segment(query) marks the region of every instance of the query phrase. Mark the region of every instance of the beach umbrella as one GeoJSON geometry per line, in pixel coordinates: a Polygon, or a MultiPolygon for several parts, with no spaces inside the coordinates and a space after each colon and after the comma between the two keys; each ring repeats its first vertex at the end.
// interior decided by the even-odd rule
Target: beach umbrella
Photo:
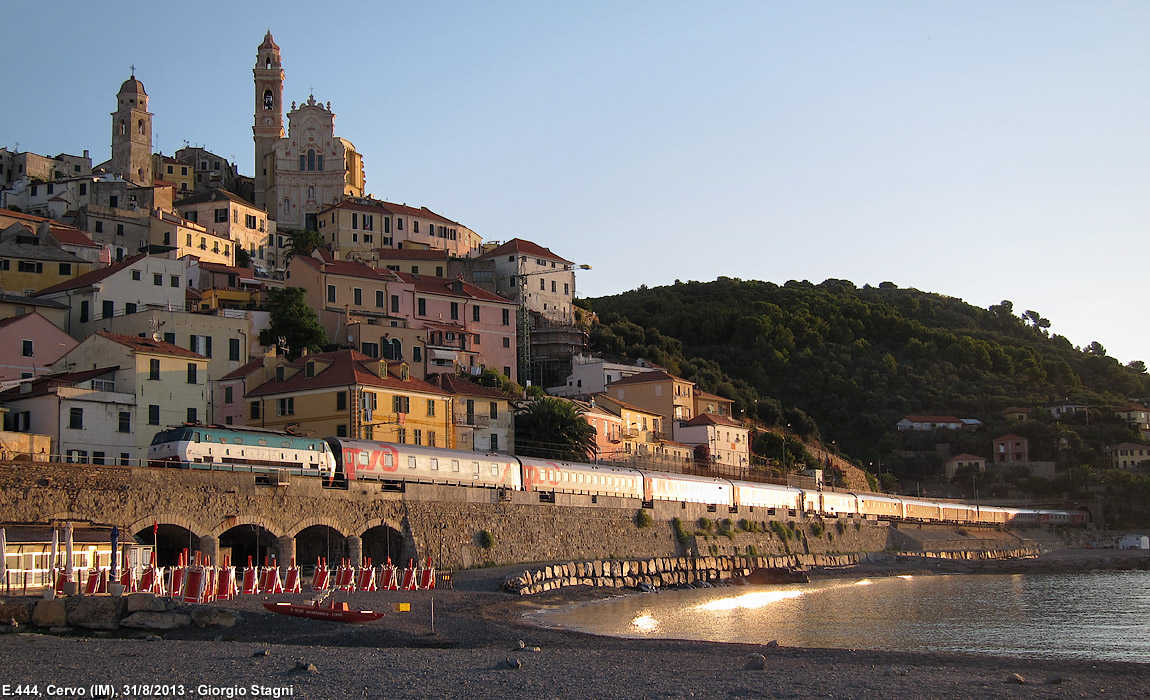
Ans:
{"type": "Polygon", "coordinates": [[[6,573],[6,534],[5,529],[0,528],[0,581],[1,583],[6,573]]]}
{"type": "Polygon", "coordinates": [[[50,550],[49,569],[54,571],[57,566],[57,562],[59,547],[59,533],[57,529],[53,528],[52,533],[52,537],[50,550]]]}
{"type": "Polygon", "coordinates": [[[67,573],[67,580],[71,580],[74,564],[73,527],[69,521],[65,527],[65,569],[67,573]]]}
{"type": "Polygon", "coordinates": [[[111,531],[110,537],[111,543],[111,553],[110,576],[113,580],[117,580],[118,562],[118,549],[120,533],[118,527],[114,525],[111,531]]]}

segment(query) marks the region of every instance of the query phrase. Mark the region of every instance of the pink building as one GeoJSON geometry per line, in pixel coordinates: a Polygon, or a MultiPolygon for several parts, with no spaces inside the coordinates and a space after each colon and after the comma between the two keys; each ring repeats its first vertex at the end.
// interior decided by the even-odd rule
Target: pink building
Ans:
{"type": "Polygon", "coordinates": [[[0,381],[33,377],[51,373],[48,366],[73,349],[79,343],[36,311],[0,320],[0,381]]]}

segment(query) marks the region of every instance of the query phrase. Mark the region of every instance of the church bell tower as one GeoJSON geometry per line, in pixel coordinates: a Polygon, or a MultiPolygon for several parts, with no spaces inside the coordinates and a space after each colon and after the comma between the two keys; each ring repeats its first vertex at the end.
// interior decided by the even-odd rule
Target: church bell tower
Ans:
{"type": "Polygon", "coordinates": [[[112,150],[111,169],[126,180],[140,186],[150,187],[154,184],[152,168],[152,114],[147,111],[149,98],[142,83],[134,77],[134,73],[121,86],[117,96],[117,110],[112,113],[112,150]]]}
{"type": "Polygon", "coordinates": [[[254,176],[254,198],[256,206],[266,209],[271,218],[275,218],[274,202],[269,208],[267,200],[267,190],[274,184],[275,150],[277,142],[284,137],[282,96],[284,75],[281,63],[280,49],[268,30],[258,50],[256,64],[253,70],[255,89],[255,108],[253,131],[255,151],[254,176]]]}

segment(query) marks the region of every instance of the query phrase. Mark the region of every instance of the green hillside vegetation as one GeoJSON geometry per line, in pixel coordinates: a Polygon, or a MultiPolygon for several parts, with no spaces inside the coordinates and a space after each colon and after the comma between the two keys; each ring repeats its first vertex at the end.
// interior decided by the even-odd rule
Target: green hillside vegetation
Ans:
{"type": "MultiPolygon", "coordinates": [[[[1142,361],[1121,365],[1097,342],[1080,349],[1050,330],[1052,322],[1031,309],[1019,314],[1008,300],[984,310],[954,298],[884,284],[859,288],[849,281],[771,283],[722,278],[710,283],[688,282],[583,301],[598,316],[589,333],[592,351],[630,361],[643,357],[699,384],[701,388],[736,400],[736,409],[768,426],[786,426],[803,437],[818,437],[864,466],[881,461],[885,471],[904,481],[928,478],[942,470],[936,444],[950,442],[951,454],[967,452],[990,457],[990,440],[1009,431],[1031,438],[1032,459],[1054,461],[1063,469],[1104,469],[1103,446],[1123,441],[1142,442],[1137,433],[1113,416],[1113,410],[1150,396],[1150,378],[1142,361]],[[906,414],[952,415],[984,421],[983,430],[899,435],[894,425],[906,414]],[[1035,410],[1031,422],[1010,424],[998,412],[1011,406],[1038,408],[1067,400],[1092,406],[1091,414],[1075,422],[1054,422],[1044,410],[1035,410]]],[[[1020,478],[1017,486],[1035,492],[1040,486],[1020,478]]],[[[1045,484],[1065,492],[1074,485],[1045,484]]]]}

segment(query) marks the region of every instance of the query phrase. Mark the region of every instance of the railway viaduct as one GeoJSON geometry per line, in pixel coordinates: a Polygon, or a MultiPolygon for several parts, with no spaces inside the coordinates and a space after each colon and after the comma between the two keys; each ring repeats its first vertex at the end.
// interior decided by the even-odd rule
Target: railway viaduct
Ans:
{"type": "Polygon", "coordinates": [[[706,507],[670,504],[674,514],[657,514],[653,527],[639,528],[635,523],[638,500],[559,495],[555,504],[538,503],[538,495],[481,488],[411,484],[402,492],[388,490],[376,483],[358,482],[345,489],[325,488],[320,478],[294,477],[283,483],[260,484],[259,475],[247,473],[48,463],[0,462],[0,522],[13,524],[84,523],[107,528],[118,525],[124,540],[156,545],[161,564],[172,564],[183,549],[197,550],[215,559],[229,553],[235,565],[245,565],[248,555],[259,561],[270,555],[283,565],[293,556],[302,564],[313,564],[318,556],[336,562],[345,557],[357,563],[368,557],[378,564],[388,557],[401,566],[409,559],[430,557],[437,567],[468,567],[491,561],[540,561],[575,558],[676,556],[677,545],[669,524],[671,517],[696,518],[706,514],[706,507]],[[491,532],[495,544],[488,548],[481,547],[480,531],[491,532]]]}

